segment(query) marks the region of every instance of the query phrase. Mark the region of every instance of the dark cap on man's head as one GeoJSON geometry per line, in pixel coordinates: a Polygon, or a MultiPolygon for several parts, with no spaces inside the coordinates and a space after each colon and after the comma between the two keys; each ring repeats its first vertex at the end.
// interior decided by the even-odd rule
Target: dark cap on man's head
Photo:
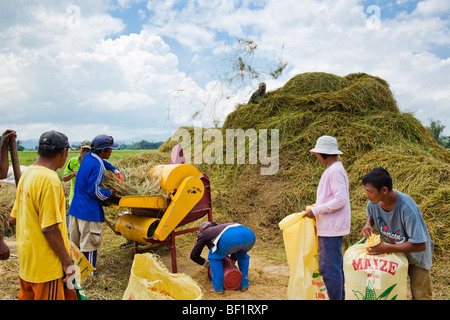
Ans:
{"type": "Polygon", "coordinates": [[[39,147],[40,149],[49,150],[61,149],[68,148],[72,150],[74,149],[70,147],[70,145],[68,139],[68,137],[64,134],[63,133],[52,130],[53,131],[49,131],[42,134],[39,140],[39,147]]]}
{"type": "Polygon", "coordinates": [[[91,146],[94,151],[103,149],[108,148],[116,149],[120,147],[120,143],[115,143],[113,138],[112,136],[104,135],[98,135],[92,140],[91,145],[91,146]]]}

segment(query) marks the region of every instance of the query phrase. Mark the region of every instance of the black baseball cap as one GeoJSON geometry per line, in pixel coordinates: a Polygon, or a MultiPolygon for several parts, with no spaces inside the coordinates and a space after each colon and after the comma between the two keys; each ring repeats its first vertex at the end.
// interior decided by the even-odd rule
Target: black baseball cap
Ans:
{"type": "Polygon", "coordinates": [[[75,149],[71,148],[69,143],[68,138],[65,134],[52,130],[53,131],[49,131],[42,134],[39,140],[39,147],[40,149],[51,150],[68,148],[72,150],[74,150],[75,149]]]}

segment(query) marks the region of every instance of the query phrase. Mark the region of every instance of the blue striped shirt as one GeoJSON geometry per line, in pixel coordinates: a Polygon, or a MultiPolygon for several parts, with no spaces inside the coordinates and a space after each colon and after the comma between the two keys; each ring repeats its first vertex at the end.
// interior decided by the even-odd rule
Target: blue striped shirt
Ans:
{"type": "Polygon", "coordinates": [[[104,211],[102,205],[102,201],[107,200],[111,195],[111,191],[106,189],[101,188],[105,170],[115,171],[119,170],[108,162],[102,159],[97,155],[90,152],[84,156],[76,177],[74,195],[68,214],[82,220],[97,222],[104,222],[104,211]]]}

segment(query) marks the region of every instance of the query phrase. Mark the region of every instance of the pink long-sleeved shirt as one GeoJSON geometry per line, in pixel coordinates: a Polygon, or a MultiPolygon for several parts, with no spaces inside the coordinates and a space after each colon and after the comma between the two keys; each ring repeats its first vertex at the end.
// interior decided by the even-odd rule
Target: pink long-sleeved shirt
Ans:
{"type": "Polygon", "coordinates": [[[349,186],[348,177],[344,168],[341,162],[337,161],[325,170],[322,175],[317,189],[316,202],[311,208],[316,218],[316,226],[318,236],[330,237],[333,236],[342,236],[350,233],[351,217],[351,212],[349,196],[349,186]]]}

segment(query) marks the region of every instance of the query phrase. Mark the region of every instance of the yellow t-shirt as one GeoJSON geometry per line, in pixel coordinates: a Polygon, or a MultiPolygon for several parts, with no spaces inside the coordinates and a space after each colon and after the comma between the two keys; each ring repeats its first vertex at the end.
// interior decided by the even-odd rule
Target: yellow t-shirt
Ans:
{"type": "Polygon", "coordinates": [[[11,216],[16,218],[16,241],[19,264],[19,276],[24,280],[33,283],[42,283],[64,277],[62,263],[48,243],[42,231],[43,228],[58,224],[67,250],[69,251],[67,229],[65,214],[65,198],[62,185],[55,171],[42,166],[31,165],[28,169],[21,177],[16,192],[16,197],[11,216]]]}

